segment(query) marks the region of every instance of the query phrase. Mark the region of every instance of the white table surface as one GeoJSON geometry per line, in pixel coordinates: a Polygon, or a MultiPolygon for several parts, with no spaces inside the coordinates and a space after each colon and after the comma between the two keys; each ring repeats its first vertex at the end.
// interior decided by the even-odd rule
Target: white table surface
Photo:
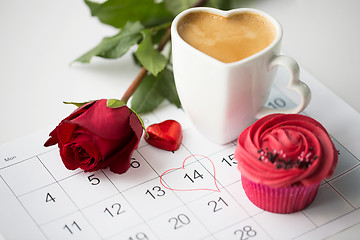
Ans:
{"type": "MultiPolygon", "coordinates": [[[[73,106],[63,104],[62,101],[83,101],[104,98],[120,98],[137,74],[139,68],[133,65],[130,54],[121,59],[113,60],[94,59],[91,64],[69,64],[76,58],[94,46],[105,36],[113,35],[117,30],[100,23],[96,18],[91,17],[88,9],[82,0],[35,0],[31,1],[17,0],[0,0],[0,121],[0,145],[49,125],[57,126],[58,122],[74,110],[73,106]]],[[[267,12],[279,20],[284,27],[283,52],[297,60],[302,67],[308,71],[360,113],[360,30],[358,26],[360,22],[360,0],[315,0],[246,0],[241,2],[241,6],[258,8],[267,12]]]]}

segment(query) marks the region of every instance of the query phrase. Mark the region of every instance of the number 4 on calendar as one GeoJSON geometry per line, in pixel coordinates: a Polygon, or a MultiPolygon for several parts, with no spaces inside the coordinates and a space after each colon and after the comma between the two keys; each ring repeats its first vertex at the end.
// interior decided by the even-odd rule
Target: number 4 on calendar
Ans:
{"type": "Polygon", "coordinates": [[[55,197],[54,197],[49,193],[47,193],[46,198],[46,202],[55,202],[55,197]]]}

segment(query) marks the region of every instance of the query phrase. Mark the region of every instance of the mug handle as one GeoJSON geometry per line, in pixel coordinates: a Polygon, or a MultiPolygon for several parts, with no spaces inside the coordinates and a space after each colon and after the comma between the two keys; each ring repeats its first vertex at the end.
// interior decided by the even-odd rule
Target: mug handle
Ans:
{"type": "Polygon", "coordinates": [[[290,114],[299,113],[309,104],[311,97],[311,93],[310,89],[306,84],[301,81],[299,77],[300,73],[300,68],[296,61],[289,57],[283,55],[279,55],[272,59],[269,65],[269,70],[278,65],[283,65],[290,73],[290,80],[287,86],[288,89],[293,90],[299,94],[301,98],[298,106],[292,108],[282,109],[274,109],[266,107],[265,106],[257,113],[256,118],[258,119],[270,114],[277,113],[281,113],[290,114]]]}

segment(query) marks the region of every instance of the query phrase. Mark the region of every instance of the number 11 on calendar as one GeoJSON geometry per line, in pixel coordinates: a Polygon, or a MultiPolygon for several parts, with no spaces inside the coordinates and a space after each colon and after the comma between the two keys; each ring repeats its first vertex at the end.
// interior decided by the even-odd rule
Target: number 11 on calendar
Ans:
{"type": "Polygon", "coordinates": [[[63,229],[68,231],[70,234],[74,234],[74,231],[81,231],[81,229],[79,225],[78,225],[76,221],[72,221],[74,222],[69,226],[70,225],[65,225],[63,228],[63,229]]]}

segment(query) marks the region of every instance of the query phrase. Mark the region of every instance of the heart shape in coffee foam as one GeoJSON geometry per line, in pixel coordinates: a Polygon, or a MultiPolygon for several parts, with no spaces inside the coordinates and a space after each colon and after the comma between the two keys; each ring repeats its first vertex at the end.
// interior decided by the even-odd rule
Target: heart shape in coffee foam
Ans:
{"type": "Polygon", "coordinates": [[[184,160],[181,167],[169,169],[160,175],[160,183],[166,188],[170,190],[177,191],[213,191],[220,192],[220,191],[217,185],[215,167],[211,159],[206,157],[202,155],[191,155],[184,160]],[[201,159],[201,164],[197,162],[196,158],[201,159]],[[192,161],[195,157],[195,161],[193,164],[192,161]]]}
{"type": "Polygon", "coordinates": [[[229,11],[222,11],[215,9],[211,9],[211,11],[201,10],[197,11],[195,10],[181,17],[177,24],[177,31],[183,40],[198,50],[222,62],[228,63],[235,62],[253,55],[263,50],[273,42],[276,36],[276,30],[273,24],[263,16],[242,9],[229,11]]]}

